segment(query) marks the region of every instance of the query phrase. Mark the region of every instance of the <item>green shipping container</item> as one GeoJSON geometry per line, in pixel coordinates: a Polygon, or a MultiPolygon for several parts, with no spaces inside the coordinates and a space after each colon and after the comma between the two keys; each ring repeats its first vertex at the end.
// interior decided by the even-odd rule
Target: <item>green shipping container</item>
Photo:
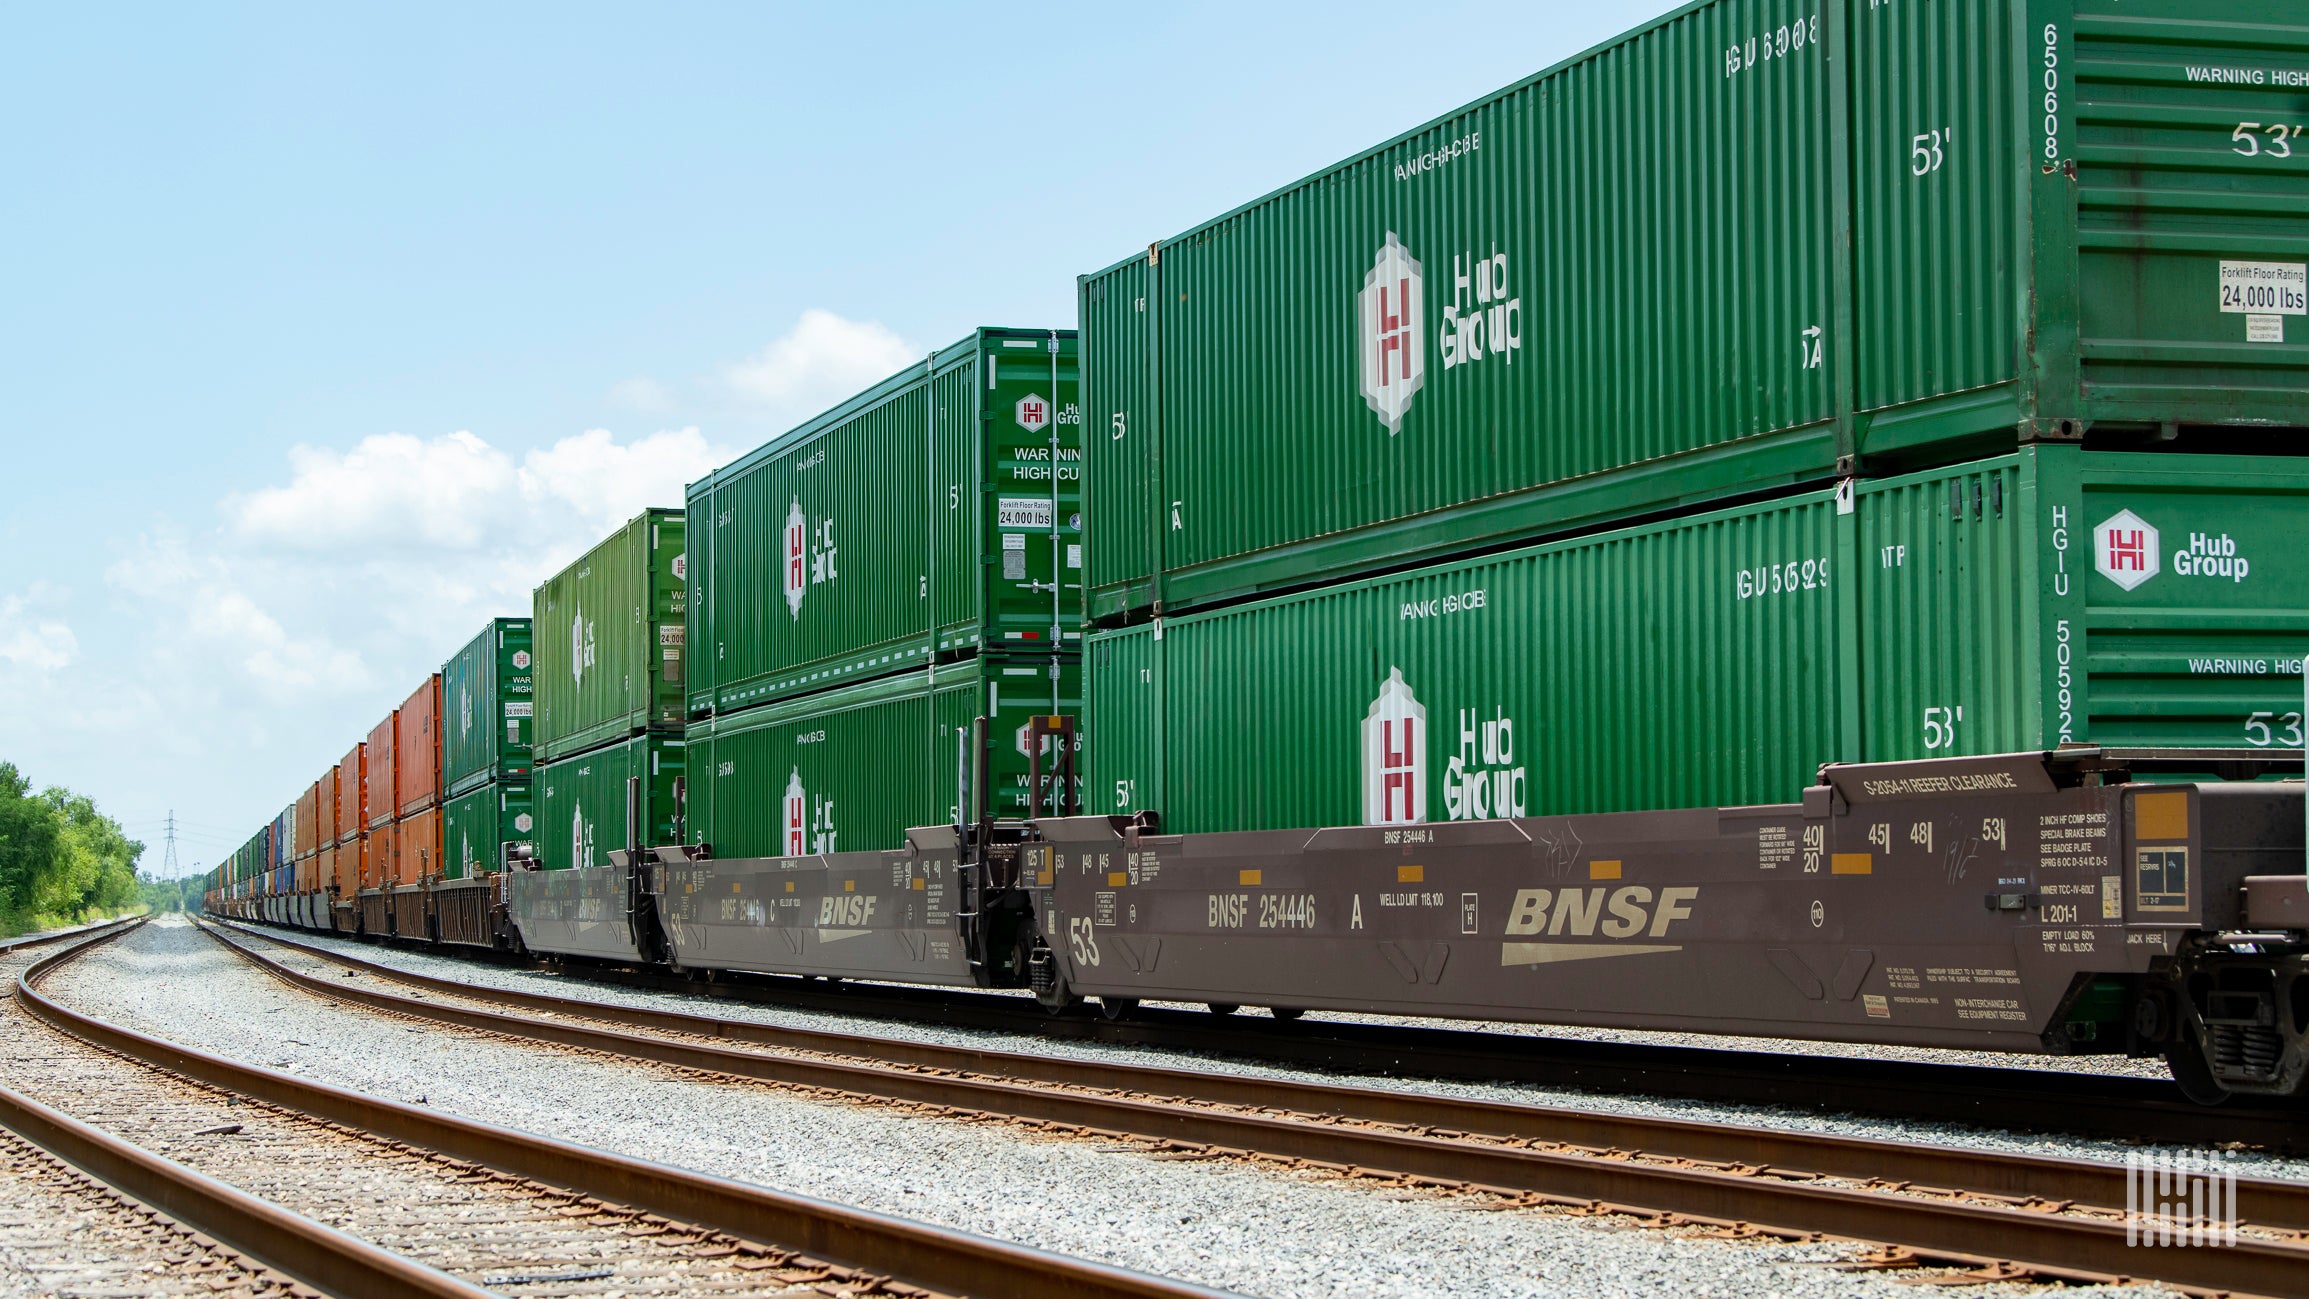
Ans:
{"type": "Polygon", "coordinates": [[[533,596],[533,654],[536,671],[534,754],[538,763],[576,754],[652,727],[679,729],[683,719],[687,590],[684,515],[676,509],[648,509],[602,541],[591,552],[538,587],[533,596]]]}
{"type": "Polygon", "coordinates": [[[1087,811],[1154,809],[1179,833],[1792,802],[1828,760],[1877,761],[2048,749],[2070,741],[2115,746],[2297,748],[2303,743],[2302,658],[2309,636],[2309,462],[2290,459],[2090,452],[2046,445],[1962,466],[1572,540],[1095,635],[1085,651],[1087,811]]]}
{"type": "Polygon", "coordinates": [[[680,843],[676,784],[685,772],[684,741],[676,735],[650,731],[577,756],[539,764],[535,780],[536,852],[542,869],[610,866],[610,852],[629,845],[628,781],[639,778],[641,816],[639,841],[643,848],[680,843]]]}
{"type": "Polygon", "coordinates": [[[442,780],[447,793],[458,794],[489,782],[523,781],[530,775],[532,732],[535,708],[530,618],[496,618],[445,664],[442,671],[442,780]]]}
{"type": "Polygon", "coordinates": [[[976,651],[1079,645],[1081,606],[1081,431],[1074,332],[982,328],[689,487],[687,502],[696,560],[691,586],[691,638],[699,662],[689,691],[692,716],[723,712],[976,651]]]}
{"type": "Polygon", "coordinates": [[[1091,616],[1103,622],[1151,606],[1172,612],[1850,473],[1897,472],[2083,435],[2108,448],[2171,430],[2184,450],[2230,450],[2205,425],[2309,427],[2309,9],[2254,0],[1822,0],[1712,0],[1668,16],[1081,280],[1091,616]]]}
{"type": "MultiPolygon", "coordinates": [[[[977,800],[970,792],[969,742],[977,717],[989,718],[989,815],[1020,819],[1030,812],[1028,725],[1034,715],[1080,715],[1079,669],[1073,656],[1022,661],[983,655],[960,663],[862,682],[693,724],[689,732],[688,830],[691,841],[707,843],[720,858],[766,857],[901,848],[907,828],[955,822],[974,814],[977,800]]],[[[1042,768],[1052,770],[1055,741],[1045,740],[1042,768]]]]}
{"type": "Polygon", "coordinates": [[[442,858],[444,879],[462,879],[502,869],[504,843],[535,842],[532,787],[527,780],[486,783],[449,798],[444,805],[442,858]]]}

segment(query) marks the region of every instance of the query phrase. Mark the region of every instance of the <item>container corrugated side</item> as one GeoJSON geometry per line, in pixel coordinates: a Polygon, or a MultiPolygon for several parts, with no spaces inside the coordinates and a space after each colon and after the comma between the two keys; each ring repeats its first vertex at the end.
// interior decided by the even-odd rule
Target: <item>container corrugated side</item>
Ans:
{"type": "Polygon", "coordinates": [[[316,781],[300,795],[293,807],[291,859],[300,861],[311,857],[318,847],[319,805],[320,786],[316,781]]]}
{"type": "Polygon", "coordinates": [[[535,670],[534,757],[542,760],[573,755],[651,727],[678,728],[685,720],[684,675],[687,599],[684,514],[674,509],[652,508],[620,527],[579,560],[539,585],[533,596],[533,655],[535,670]]]}
{"type": "Polygon", "coordinates": [[[367,747],[365,742],[356,742],[339,765],[339,785],[337,818],[338,842],[342,843],[358,836],[367,829],[367,747]]]}
{"type": "Polygon", "coordinates": [[[536,849],[542,869],[610,866],[609,853],[628,845],[628,779],[639,779],[642,810],[638,841],[644,848],[680,842],[675,782],[685,773],[685,746],[681,737],[652,731],[580,755],[539,765],[533,795],[537,824],[536,849]]]}
{"type": "Polygon", "coordinates": [[[692,638],[715,683],[709,698],[692,691],[692,713],[725,712],[992,647],[1017,649],[1080,641],[1080,430],[1073,333],[986,328],[852,398],[690,487],[689,518],[712,530],[703,585],[692,582],[692,638]]]}
{"type": "Polygon", "coordinates": [[[494,781],[449,797],[443,805],[443,859],[446,879],[463,879],[503,869],[503,848],[506,843],[535,841],[532,785],[525,781],[494,781]]]}
{"type": "Polygon", "coordinates": [[[441,742],[443,795],[461,793],[489,781],[526,779],[530,769],[531,734],[535,710],[530,618],[496,618],[449,659],[441,674],[443,721],[441,742]]]}
{"type": "Polygon", "coordinates": [[[2066,742],[2173,747],[2283,748],[2301,739],[2300,668],[2309,619],[2309,465],[2265,458],[2090,452],[2048,445],[1951,469],[1860,485],[1845,513],[1831,491],[1558,543],[1171,620],[1093,637],[1085,661],[1087,783],[1110,812],[1153,807],[1179,832],[1791,802],[1827,760],[1891,760],[2047,749],[2066,742]]]}
{"type": "Polygon", "coordinates": [[[1171,612],[1694,506],[1844,472],[1890,473],[2083,434],[2111,447],[2171,428],[2187,450],[2230,450],[2237,428],[2281,427],[2291,448],[2309,416],[2309,184],[2294,137],[2309,11],[2237,0],[1990,0],[1922,5],[1833,0],[1801,15],[1771,0],[1698,3],[1080,281],[1088,415],[1090,464],[1092,616],[1116,620],[1158,602],[1171,612]]]}
{"type": "Polygon", "coordinates": [[[442,869],[442,808],[434,803],[396,823],[397,884],[406,886],[429,882],[438,877],[442,869]]]}
{"type": "MultiPolygon", "coordinates": [[[[900,848],[908,827],[953,823],[974,813],[970,743],[975,718],[987,716],[994,743],[988,764],[988,813],[999,818],[1023,818],[1029,810],[1026,728],[1033,715],[1080,714],[1078,670],[1072,658],[1020,661],[984,655],[959,663],[836,688],[697,723],[690,729],[687,834],[691,841],[711,844],[717,857],[754,857],[900,848]]],[[[1042,769],[1049,772],[1058,755],[1046,751],[1042,769]]]]}
{"type": "Polygon", "coordinates": [[[395,767],[395,748],[398,713],[388,713],[384,720],[370,731],[365,748],[364,805],[368,828],[374,829],[391,821],[397,810],[397,797],[395,767]]]}
{"type": "Polygon", "coordinates": [[[428,675],[396,712],[395,749],[395,771],[396,811],[405,818],[437,803],[441,790],[441,679],[438,673],[428,675]]]}
{"type": "Polygon", "coordinates": [[[320,781],[317,796],[317,811],[318,817],[315,834],[317,849],[331,847],[337,842],[340,822],[341,779],[342,771],[341,765],[332,765],[320,781]]]}

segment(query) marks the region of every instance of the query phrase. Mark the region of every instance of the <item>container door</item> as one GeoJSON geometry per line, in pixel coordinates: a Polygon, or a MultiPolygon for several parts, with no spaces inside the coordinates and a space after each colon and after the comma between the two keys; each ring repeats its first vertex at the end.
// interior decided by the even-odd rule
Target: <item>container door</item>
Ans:
{"type": "MultiPolygon", "coordinates": [[[[2016,259],[2020,175],[2009,108],[2021,50],[2012,0],[1981,0],[1962,4],[1845,4],[1850,46],[1851,179],[1856,406],[1864,413],[1959,393],[1952,416],[1989,428],[2001,424],[2009,445],[2011,391],[1999,393],[1998,413],[1978,413],[1984,389],[2015,379],[2020,308],[2014,286],[2025,270],[2016,259]]],[[[1949,432],[1947,425],[1915,426],[1880,419],[1862,449],[1881,453],[1949,432]]]]}
{"type": "Polygon", "coordinates": [[[980,394],[986,489],[979,507],[979,556],[987,648],[996,651],[1042,651],[1079,645],[1082,598],[1081,418],[1074,341],[1050,333],[1025,337],[988,336],[981,357],[980,394]]]}
{"type": "MultiPolygon", "coordinates": [[[[2078,0],[2065,47],[2076,93],[2036,128],[2035,138],[2075,164],[2077,271],[2081,292],[2080,361],[2087,415],[2100,420],[2200,422],[2268,418],[2299,425],[2309,394],[2309,7],[2258,0],[2078,0]],[[2058,146],[2045,138],[2057,126],[2058,146]]],[[[2060,52],[2029,51],[2038,64],[2060,52]]]]}

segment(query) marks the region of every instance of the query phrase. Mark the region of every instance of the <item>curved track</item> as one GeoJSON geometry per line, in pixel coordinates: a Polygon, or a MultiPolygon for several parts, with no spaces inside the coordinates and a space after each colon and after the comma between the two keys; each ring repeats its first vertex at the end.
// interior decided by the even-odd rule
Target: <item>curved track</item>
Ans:
{"type": "Polygon", "coordinates": [[[1271,1078],[1246,1079],[1165,1068],[1075,1061],[740,1022],[453,983],[265,935],[323,960],[476,1004],[458,1005],[351,985],[287,967],[212,927],[218,940],[290,985],[333,999],[479,1031],[763,1082],[1140,1141],[1180,1154],[1265,1157],[1357,1175],[1648,1214],[1670,1213],[1741,1229],[1891,1242],[1942,1260],[2016,1263],[2045,1276],[2104,1281],[2119,1258],[2130,1275],[2212,1290],[2309,1295],[2309,1185],[2240,1180],[2238,1212],[2251,1229],[2232,1249],[2127,1249],[2125,1170],[2109,1164],[1376,1091],[1271,1078]],[[775,1053],[730,1047],[731,1040],[775,1048],[775,1053]]]}
{"type": "MultiPolygon", "coordinates": [[[[550,1206],[526,1219],[542,1232],[556,1225],[626,1238],[661,1238],[736,1273],[733,1282],[702,1287],[712,1292],[756,1292],[761,1286],[829,1282],[862,1294],[1053,1294],[1139,1299],[1211,1294],[1151,1277],[479,1124],[226,1059],[120,1027],[69,1008],[38,990],[41,976],[125,930],[115,930],[37,963],[16,982],[16,1000],[25,1013],[84,1042],[189,1082],[284,1111],[430,1166],[456,1183],[507,1182],[524,1199],[550,1198],[550,1206]]],[[[203,1207],[184,1202],[218,1238],[327,1292],[343,1295],[482,1294],[474,1285],[423,1267],[220,1184],[203,1207]]],[[[112,1138],[106,1154],[83,1150],[104,1180],[163,1176],[151,1155],[112,1138]]],[[[50,1137],[70,1160],[74,1133],[40,1132],[36,1119],[28,1119],[28,1135],[50,1137]]],[[[573,1276],[479,1278],[504,1285],[595,1279],[573,1276]]],[[[144,1181],[154,1195],[178,1194],[156,1181],[144,1181]]],[[[145,1189],[121,1188],[144,1199],[145,1189]]]]}

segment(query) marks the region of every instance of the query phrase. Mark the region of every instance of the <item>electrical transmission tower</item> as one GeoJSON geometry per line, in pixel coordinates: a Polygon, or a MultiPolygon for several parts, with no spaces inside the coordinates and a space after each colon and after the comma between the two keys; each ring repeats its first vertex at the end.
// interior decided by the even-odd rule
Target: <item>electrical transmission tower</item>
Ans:
{"type": "Polygon", "coordinates": [[[179,871],[173,809],[168,814],[165,834],[162,879],[173,880],[177,878],[179,871]]]}

